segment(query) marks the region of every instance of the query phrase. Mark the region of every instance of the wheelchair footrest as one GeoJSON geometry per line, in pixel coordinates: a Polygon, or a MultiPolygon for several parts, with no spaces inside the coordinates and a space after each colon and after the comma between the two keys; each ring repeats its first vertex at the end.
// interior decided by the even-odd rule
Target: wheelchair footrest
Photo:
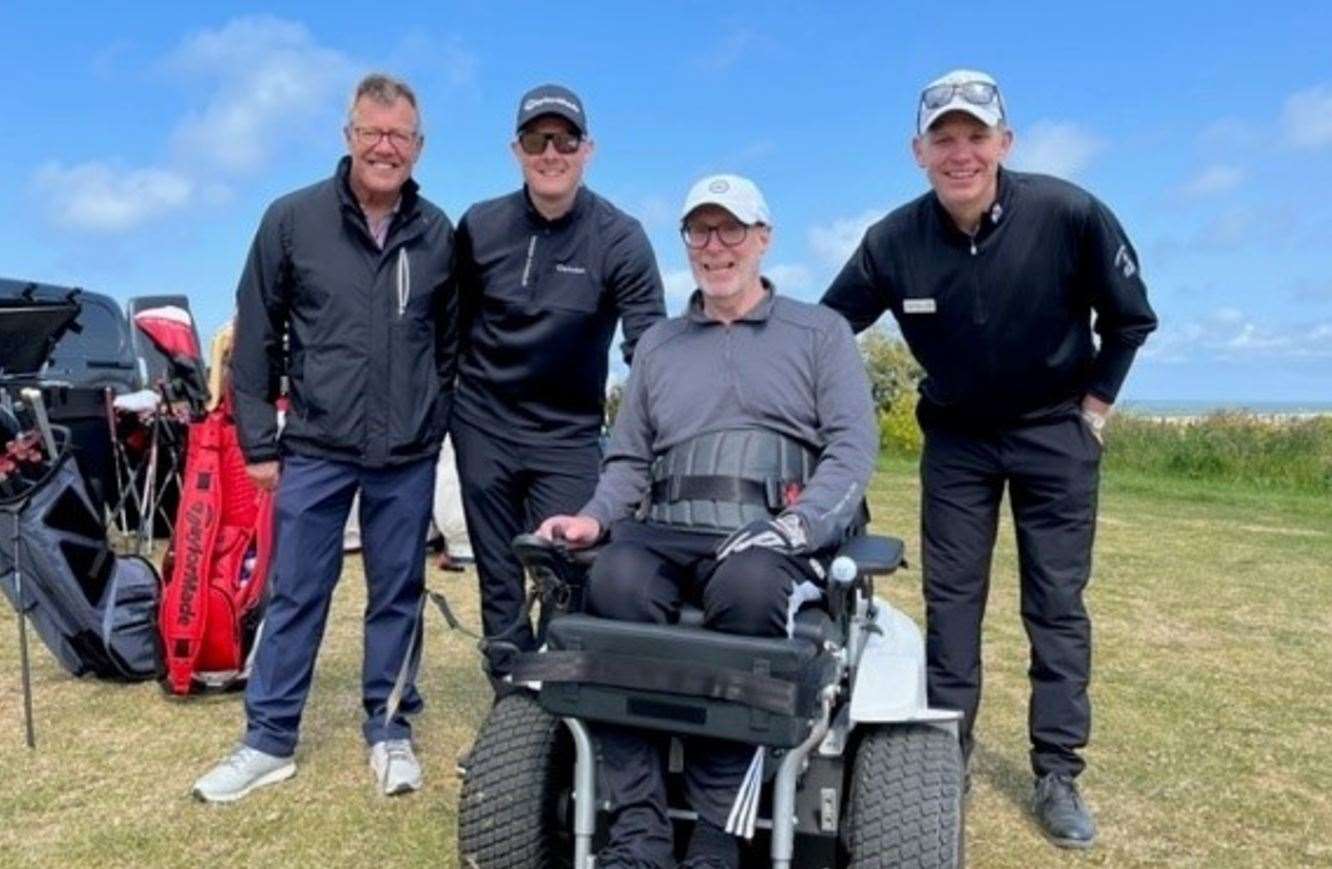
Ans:
{"type": "Polygon", "coordinates": [[[807,736],[822,687],[836,675],[836,661],[807,640],[730,635],[699,628],[623,622],[571,614],[551,621],[547,637],[548,651],[525,655],[515,667],[515,681],[542,681],[540,704],[553,713],[585,719],[783,747],[795,746],[807,736]]]}

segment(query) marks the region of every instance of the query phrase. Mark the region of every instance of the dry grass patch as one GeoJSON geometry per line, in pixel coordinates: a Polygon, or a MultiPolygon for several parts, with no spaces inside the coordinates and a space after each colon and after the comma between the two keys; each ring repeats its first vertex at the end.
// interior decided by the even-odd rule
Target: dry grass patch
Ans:
{"type": "MultiPolygon", "coordinates": [[[[1003,520],[986,625],[986,684],[968,815],[968,852],[972,866],[1287,866],[1332,865],[1331,734],[1332,658],[1332,509],[1323,498],[1116,476],[1105,487],[1094,580],[1088,595],[1095,625],[1094,732],[1083,786],[1102,826],[1099,847],[1087,854],[1061,853],[1044,842],[1026,812],[1031,782],[1026,743],[1026,640],[1020,623],[1011,521],[1003,520]]],[[[171,701],[154,685],[122,686],[75,680],[61,673],[43,647],[33,646],[38,751],[23,749],[15,625],[8,609],[0,615],[0,776],[7,786],[0,802],[0,865],[164,865],[385,866],[454,865],[458,785],[453,767],[486,711],[489,697],[471,641],[446,629],[432,610],[420,683],[428,705],[415,726],[427,786],[421,794],[389,801],[374,794],[360,733],[359,676],[364,579],[358,560],[349,560],[336,598],[304,725],[297,778],[229,807],[200,806],[186,796],[192,780],[231,748],[243,730],[239,695],[171,701]]],[[[881,592],[919,619],[918,493],[912,465],[890,461],[877,474],[870,501],[876,528],[906,538],[912,569],[882,584],[881,592]]],[[[478,623],[474,575],[431,572],[431,586],[445,591],[465,624],[478,623]]]]}

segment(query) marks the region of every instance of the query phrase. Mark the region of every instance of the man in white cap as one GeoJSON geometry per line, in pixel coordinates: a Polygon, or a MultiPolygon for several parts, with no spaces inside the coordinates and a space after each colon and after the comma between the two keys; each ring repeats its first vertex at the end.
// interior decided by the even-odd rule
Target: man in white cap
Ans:
{"type": "MultiPolygon", "coordinates": [[[[830,310],[780,296],[761,274],[761,260],[771,241],[772,223],[763,195],[750,180],[729,174],[703,178],[688,192],[682,215],[682,234],[697,287],[684,315],[656,324],[641,337],[595,494],[575,516],[555,516],[542,523],[537,533],[579,548],[610,537],[588,576],[587,601],[591,614],[630,621],[664,623],[675,621],[684,600],[702,605],[705,626],[730,633],[787,637],[794,613],[803,602],[815,599],[827,558],[854,526],[877,453],[877,430],[865,369],[847,323],[830,310]]],[[[597,730],[613,814],[609,844],[598,857],[597,866],[674,866],[663,771],[654,741],[632,728],[604,727],[597,730]]],[[[685,773],[687,798],[699,816],[684,866],[737,866],[738,836],[752,833],[758,790],[741,785],[762,772],[761,751],[737,742],[691,741],[685,773]]]]}
{"type": "Polygon", "coordinates": [[[919,96],[913,151],[933,190],[874,224],[822,300],[862,331],[891,309],[912,352],[925,370],[917,413],[925,438],[922,462],[922,539],[930,705],[963,710],[962,748],[969,757],[981,685],[980,638],[1001,497],[1007,484],[1017,533],[1023,619],[1031,644],[1030,758],[1037,780],[1032,804],[1045,833],[1061,847],[1090,847],[1096,827],[1073,782],[1085,766],[1078,752],[1089,741],[1091,630],[1082,595],[1090,575],[1103,426],[1137,349],[1156,325],[1132,246],[1106,206],[1078,187],[1048,176],[1011,172],[1001,167],[1014,141],[997,83],[985,73],[958,69],[930,83],[919,96]]]}

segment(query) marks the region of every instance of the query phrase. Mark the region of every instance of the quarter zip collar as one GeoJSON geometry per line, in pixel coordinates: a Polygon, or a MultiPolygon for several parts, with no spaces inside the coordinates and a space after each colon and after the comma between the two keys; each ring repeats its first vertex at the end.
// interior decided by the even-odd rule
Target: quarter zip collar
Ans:
{"type": "MultiPolygon", "coordinates": [[[[751,309],[732,323],[762,323],[770,318],[776,300],[775,287],[766,277],[760,277],[765,293],[764,297],[751,309]]],[[[709,317],[705,312],[703,304],[703,295],[701,289],[696,289],[689,299],[686,316],[690,322],[706,325],[720,325],[721,321],[709,317]]]]}
{"type": "Polygon", "coordinates": [[[931,192],[930,197],[936,219],[948,239],[959,247],[975,248],[980,245],[1003,223],[1011,218],[1014,185],[1009,173],[1001,166],[997,174],[995,199],[982,213],[980,223],[974,236],[968,235],[959,228],[936,194],[931,192]]]}
{"type": "MultiPolygon", "coordinates": [[[[350,185],[351,156],[343,156],[337,165],[335,172],[335,186],[343,213],[351,217],[355,223],[365,231],[367,237],[373,240],[365,215],[350,185]]],[[[386,238],[385,248],[395,226],[403,225],[416,217],[418,210],[418,195],[419,185],[410,177],[400,189],[396,211],[392,218],[386,238]]]]}
{"type": "Polygon", "coordinates": [[[561,229],[576,221],[587,209],[591,199],[591,194],[585,185],[580,184],[569,211],[554,220],[547,219],[536,209],[531,200],[527,185],[524,185],[521,194],[525,209],[525,214],[530,225],[544,229],[561,229]]]}

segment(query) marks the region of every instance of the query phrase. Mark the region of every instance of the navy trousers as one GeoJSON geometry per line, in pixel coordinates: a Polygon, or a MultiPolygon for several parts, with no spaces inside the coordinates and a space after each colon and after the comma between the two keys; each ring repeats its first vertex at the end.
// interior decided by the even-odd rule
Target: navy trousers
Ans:
{"type": "Polygon", "coordinates": [[[981,693],[981,629],[989,588],[990,568],[1002,495],[1007,485],[1016,530],[1019,562],[1021,613],[1031,646],[1029,723],[1032,768],[1036,774],[1059,773],[1077,776],[1085,765],[1078,753],[1090,735],[1091,624],[1082,597],[1090,576],[1101,448],[1073,405],[1038,420],[984,429],[965,428],[933,418],[925,408],[919,413],[925,440],[921,464],[924,595],[926,602],[928,691],[931,705],[963,711],[962,749],[969,756],[981,693]]]}
{"type": "Polygon", "coordinates": [[[367,469],[354,463],[290,455],[283,462],[276,504],[276,553],[264,623],[246,693],[247,745],[276,756],[293,754],[332,595],[342,569],[344,530],[354,495],[360,490],[359,514],[367,588],[362,684],[366,743],[411,736],[407,715],[417,713],[423,705],[415,686],[424,583],[424,549],[434,485],[436,460],[432,457],[399,466],[367,469]],[[406,660],[409,671],[396,714],[386,716],[387,704],[406,660]]]}

